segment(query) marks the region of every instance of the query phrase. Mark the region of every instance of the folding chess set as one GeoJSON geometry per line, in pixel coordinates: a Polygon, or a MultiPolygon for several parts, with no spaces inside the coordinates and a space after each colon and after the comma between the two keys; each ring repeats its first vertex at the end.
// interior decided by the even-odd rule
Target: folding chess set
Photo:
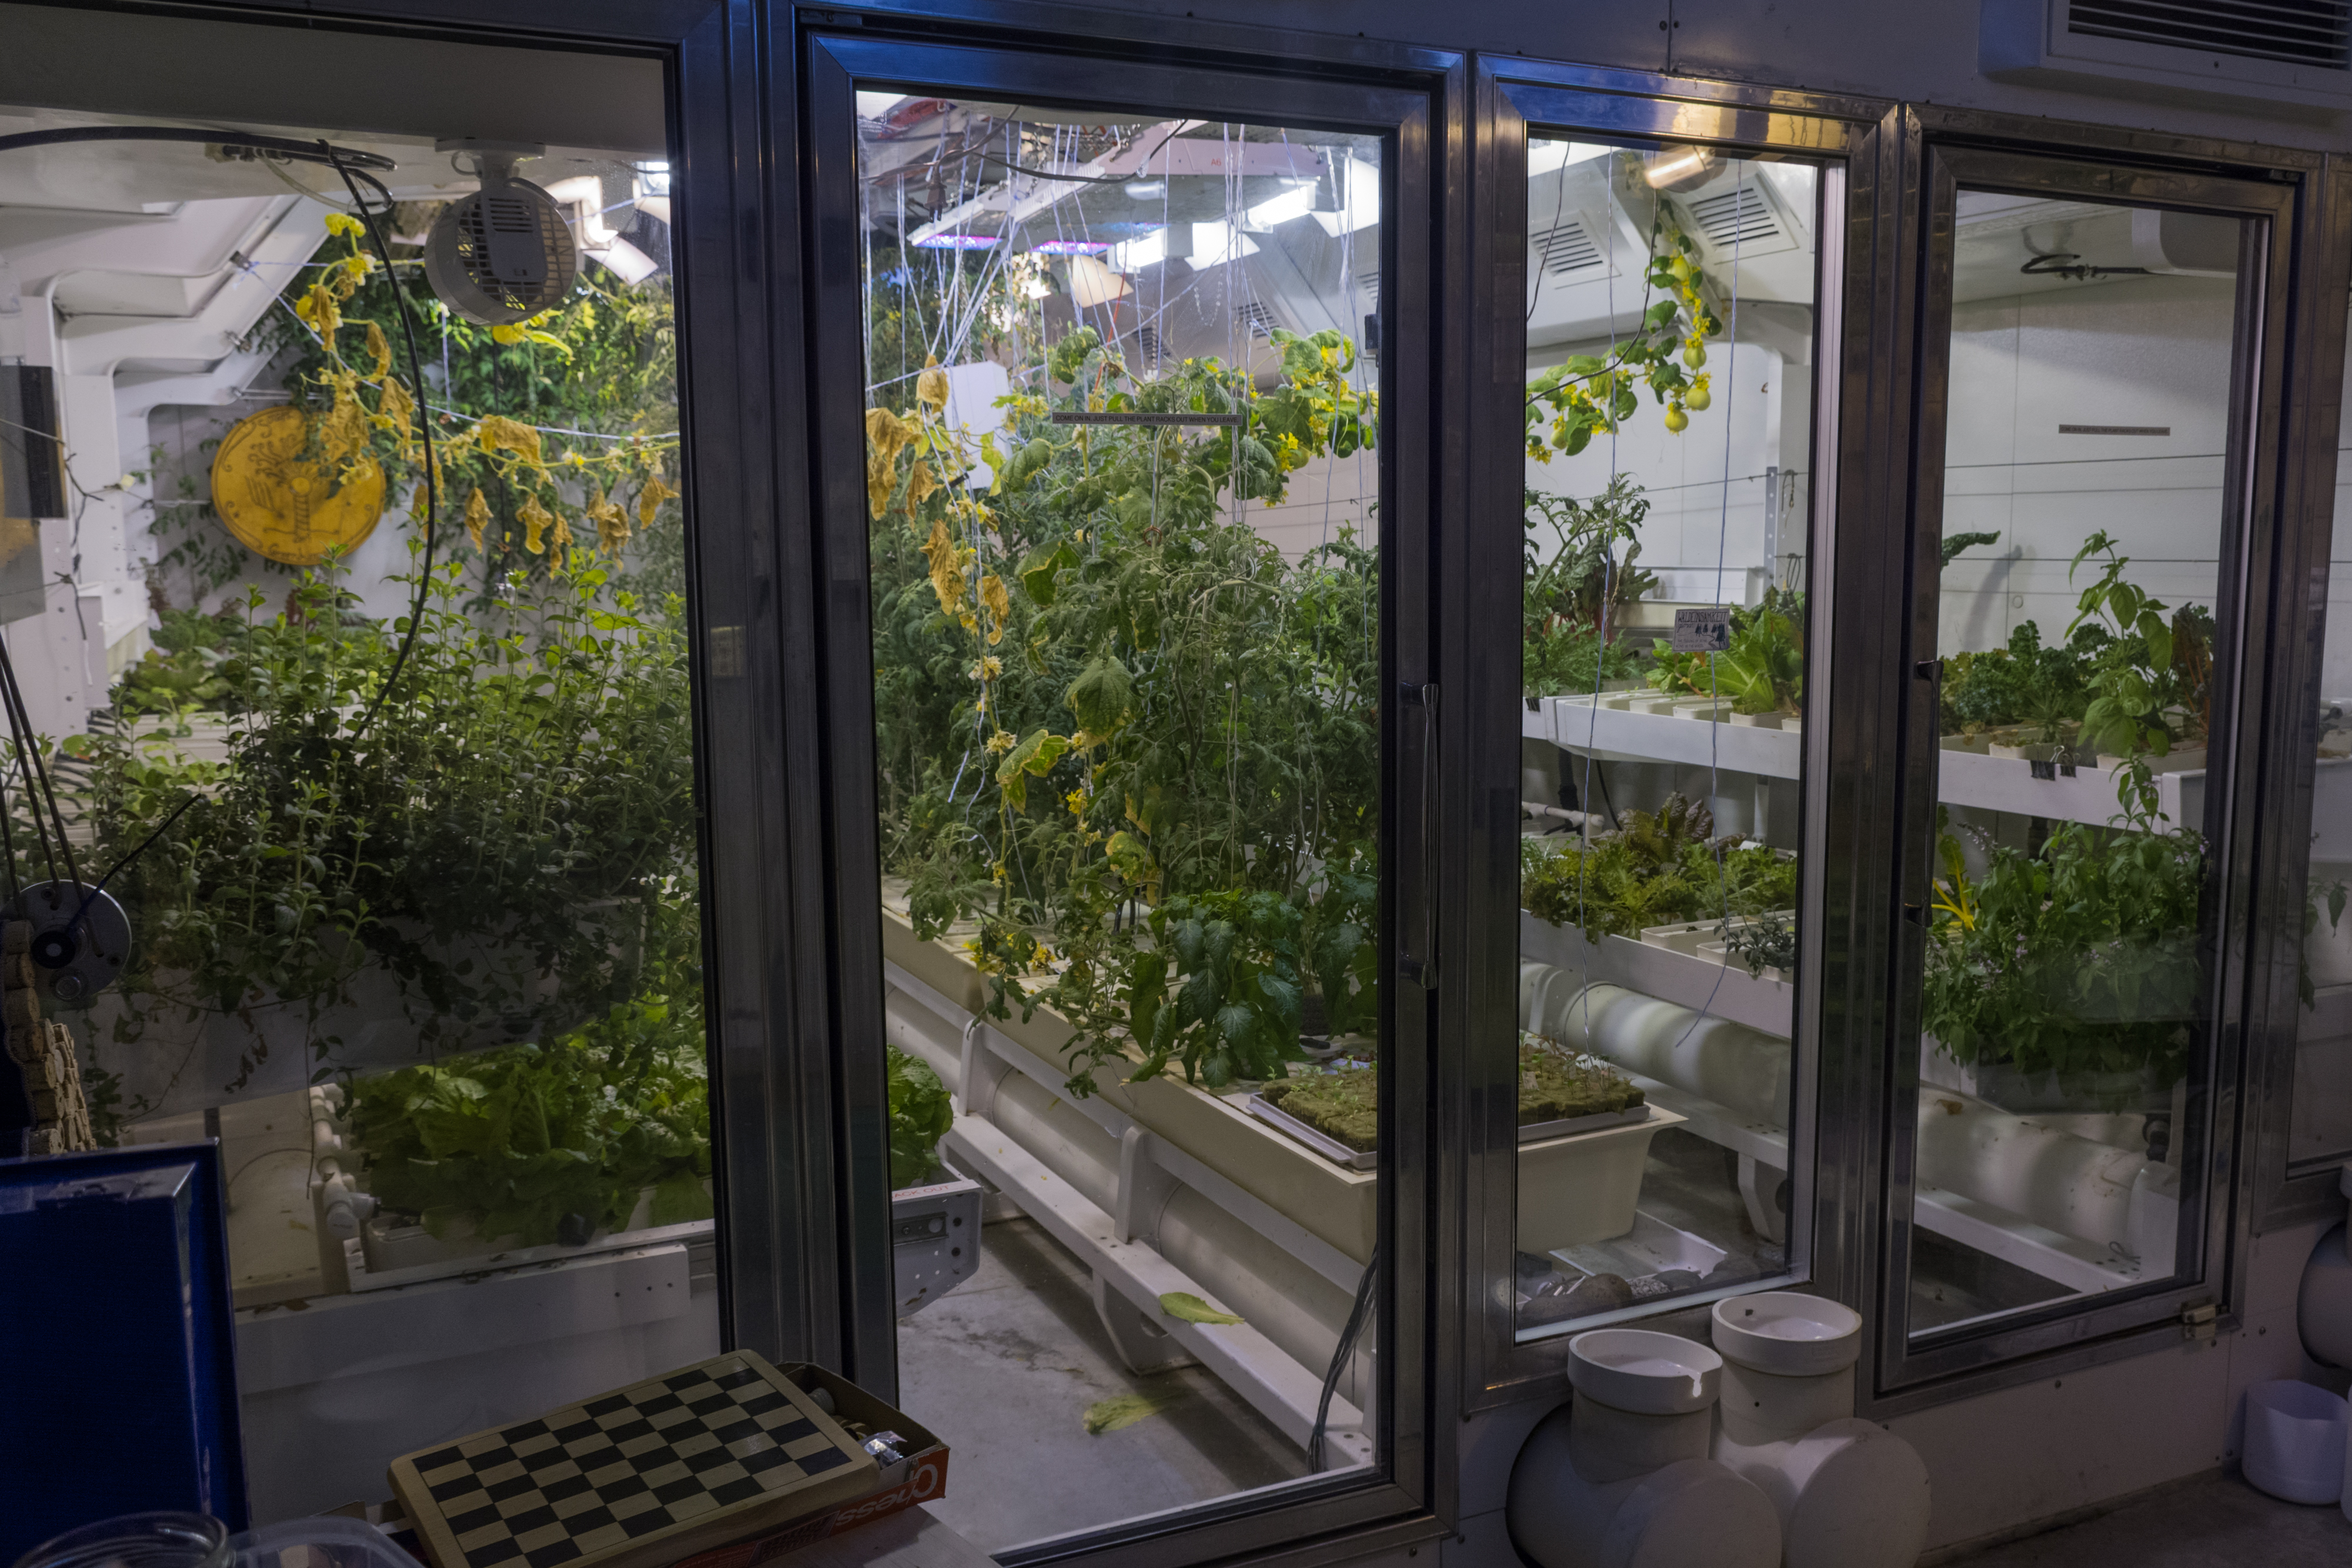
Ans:
{"type": "Polygon", "coordinates": [[[877,1458],[808,1393],[757,1354],[738,1351],[535,1418],[394,1459],[389,1475],[411,1526],[436,1568],[624,1568],[667,1563],[867,1494],[880,1479],[877,1458]]]}

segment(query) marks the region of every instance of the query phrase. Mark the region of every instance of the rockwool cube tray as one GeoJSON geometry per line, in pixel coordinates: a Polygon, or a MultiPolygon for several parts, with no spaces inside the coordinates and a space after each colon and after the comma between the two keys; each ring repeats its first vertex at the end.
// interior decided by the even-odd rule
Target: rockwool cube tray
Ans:
{"type": "Polygon", "coordinates": [[[737,1351],[568,1406],[538,1419],[488,1430],[394,1460],[390,1481],[436,1568],[650,1568],[859,1496],[877,1485],[877,1461],[807,1394],[757,1354],[737,1351]]]}

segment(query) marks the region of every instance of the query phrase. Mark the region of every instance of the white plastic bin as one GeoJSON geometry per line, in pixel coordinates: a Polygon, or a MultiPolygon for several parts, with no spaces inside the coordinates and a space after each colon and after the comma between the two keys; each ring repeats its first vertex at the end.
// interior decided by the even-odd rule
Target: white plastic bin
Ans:
{"type": "Polygon", "coordinates": [[[2244,1427],[2243,1469],[2248,1482],[2268,1494],[2292,1502],[2318,1505],[2336,1502],[2345,1492],[2346,1443],[2348,1411],[2347,1400],[2321,1387],[2290,1379],[2261,1383],[2247,1389],[2244,1427]]]}

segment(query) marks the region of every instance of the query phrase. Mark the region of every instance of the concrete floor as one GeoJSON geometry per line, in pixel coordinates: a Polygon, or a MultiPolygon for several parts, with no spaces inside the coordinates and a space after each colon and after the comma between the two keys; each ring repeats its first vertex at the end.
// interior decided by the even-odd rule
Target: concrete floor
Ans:
{"type": "Polygon", "coordinates": [[[2193,1479],[2083,1522],[1946,1562],[1971,1568],[2340,1568],[2352,1562],[2352,1524],[2336,1506],[2303,1507],[2270,1498],[2234,1476],[2193,1479]]]}
{"type": "Polygon", "coordinates": [[[973,1277],[898,1326],[900,1407],[937,1433],[950,1449],[946,1498],[929,1509],[972,1542],[989,1552],[1285,1480],[1305,1473],[1304,1455],[1197,1364],[1144,1377],[1126,1371],[1094,1312],[1086,1270],[1033,1221],[1018,1218],[984,1228],[981,1265],[973,1277]],[[1169,1403],[1134,1425],[1090,1436],[1082,1424],[1090,1406],[1131,1393],[1169,1403]]]}

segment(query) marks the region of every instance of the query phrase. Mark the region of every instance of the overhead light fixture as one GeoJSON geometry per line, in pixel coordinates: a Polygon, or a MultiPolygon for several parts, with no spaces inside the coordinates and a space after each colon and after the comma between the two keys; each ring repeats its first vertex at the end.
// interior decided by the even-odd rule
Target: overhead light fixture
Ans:
{"type": "Polygon", "coordinates": [[[1055,239],[1037,243],[1028,247],[1032,254],[1054,256],[1097,256],[1112,248],[1111,243],[1066,239],[1055,239]]]}
{"type": "Polygon", "coordinates": [[[1159,198],[1166,194],[1167,187],[1164,180],[1129,182],[1123,188],[1126,194],[1131,199],[1140,201],[1159,198]]]}
{"type": "Polygon", "coordinates": [[[1381,221],[1381,183],[1379,168],[1349,154],[1333,169],[1338,190],[1338,211],[1316,211],[1312,215],[1332,238],[1356,232],[1381,221]]]}
{"type": "Polygon", "coordinates": [[[625,285],[634,287],[659,270],[659,264],[625,239],[616,237],[602,247],[583,253],[618,276],[625,285]]]}
{"type": "Polygon", "coordinates": [[[978,250],[992,248],[1000,243],[999,236],[952,233],[940,233],[928,235],[919,235],[910,242],[918,248],[939,248],[962,250],[978,250]]]}
{"type": "Polygon", "coordinates": [[[1684,191],[1704,183],[1715,174],[1718,162],[1715,150],[1707,147],[1685,146],[1652,154],[1644,158],[1643,179],[1653,189],[1684,191]]]}
{"type": "Polygon", "coordinates": [[[1155,229],[1139,238],[1114,246],[1108,256],[1108,266],[1116,272],[1130,274],[1164,261],[1167,256],[1165,229],[1155,229]]]}
{"type": "Polygon", "coordinates": [[[1605,156],[1615,150],[1606,145],[1548,140],[1530,140],[1528,152],[1528,172],[1532,177],[1605,156]]]}
{"type": "Polygon", "coordinates": [[[1238,226],[1225,222],[1195,223],[1191,225],[1192,241],[1191,260],[1195,267],[1202,268],[1245,257],[1257,252],[1258,246],[1243,234],[1238,226]]]}
{"type": "Polygon", "coordinates": [[[1269,230],[1297,217],[1307,215],[1314,206],[1314,182],[1294,183],[1294,188],[1248,209],[1244,215],[1245,227],[1256,230],[1269,230]]]}

